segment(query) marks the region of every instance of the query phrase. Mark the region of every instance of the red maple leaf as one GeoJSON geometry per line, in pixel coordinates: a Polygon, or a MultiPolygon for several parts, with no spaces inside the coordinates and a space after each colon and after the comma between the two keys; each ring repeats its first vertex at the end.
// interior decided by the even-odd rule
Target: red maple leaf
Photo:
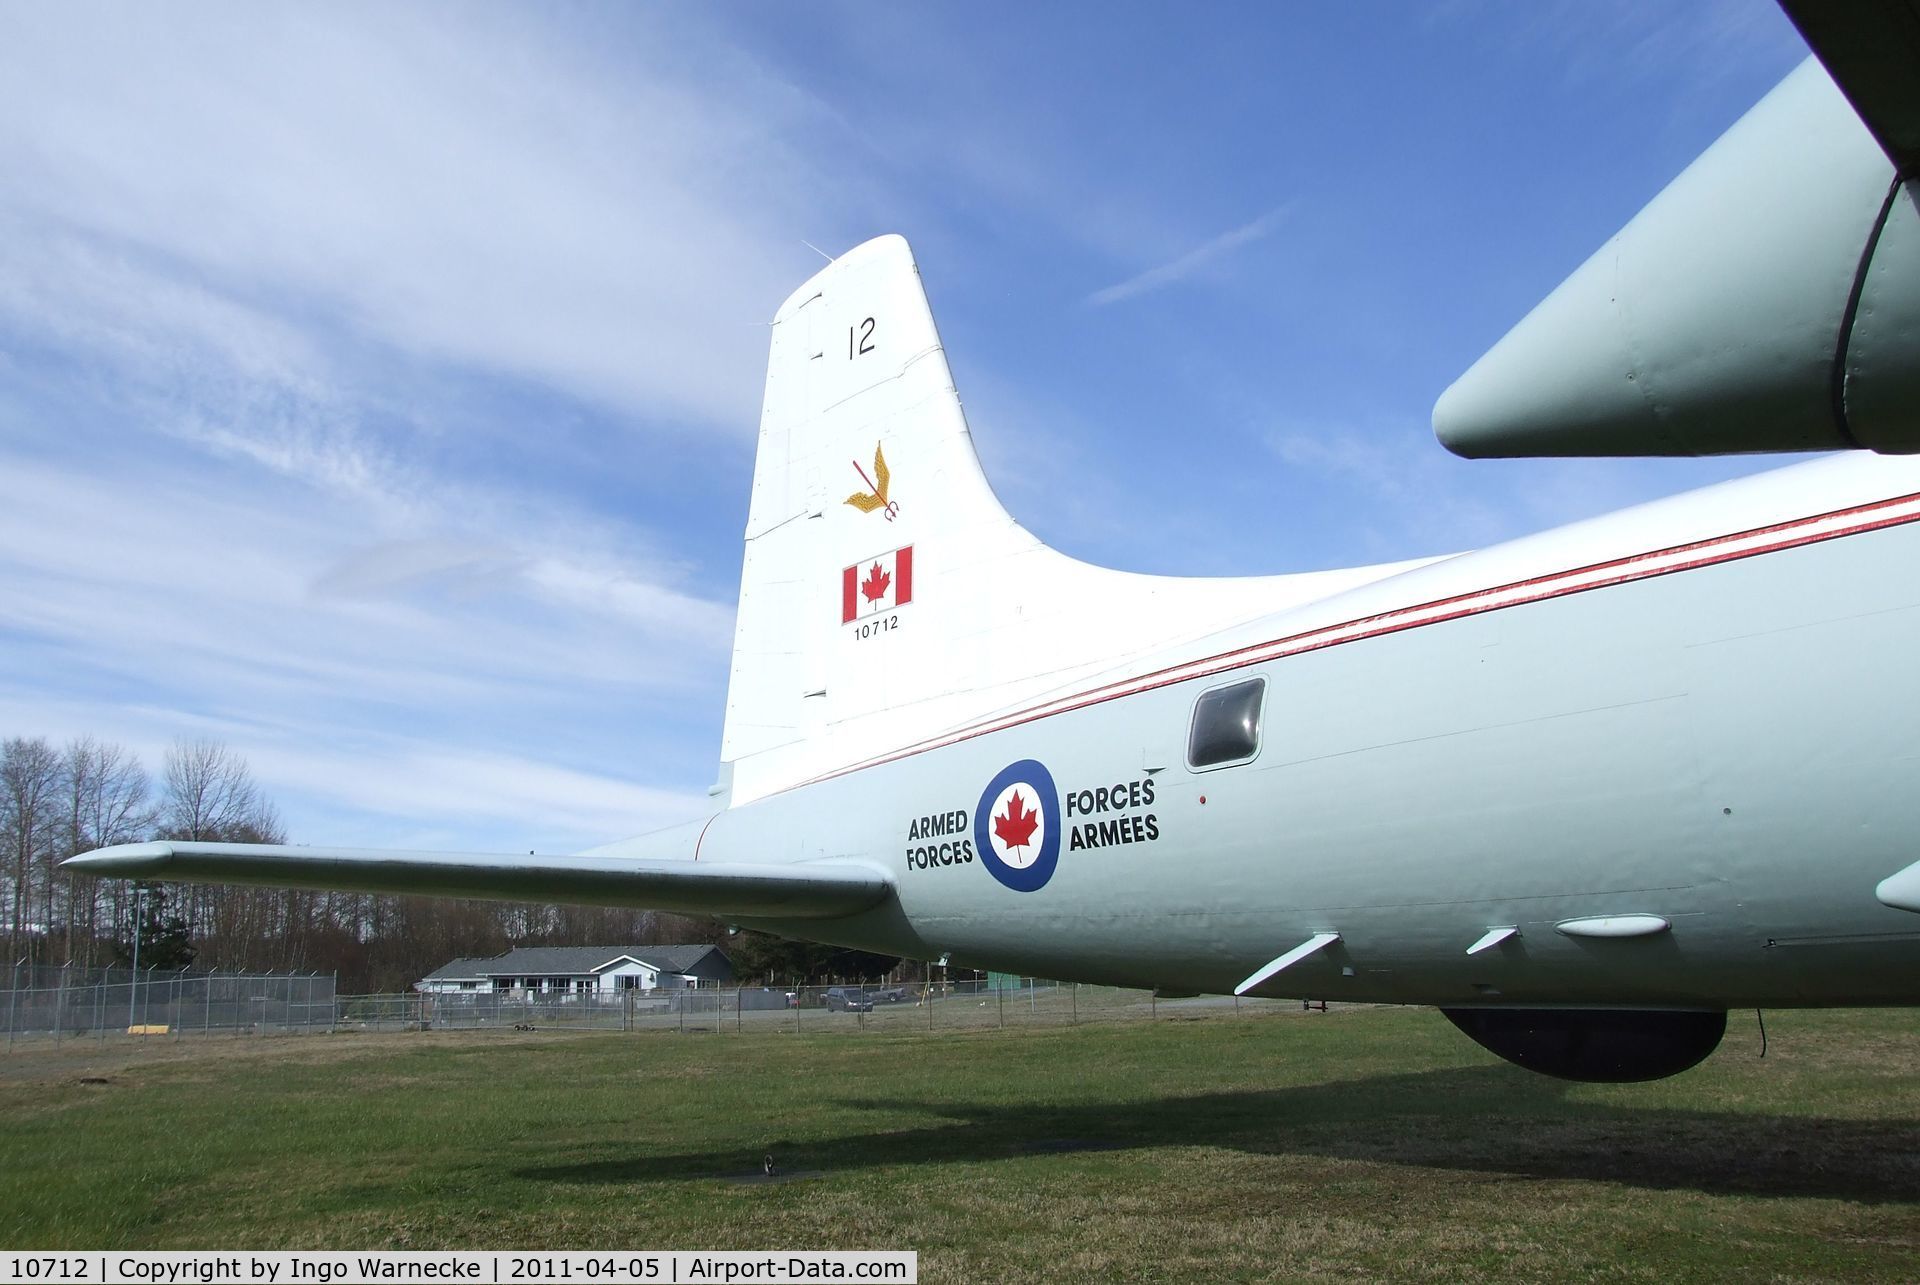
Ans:
{"type": "Polygon", "coordinates": [[[883,570],[877,561],[860,587],[865,598],[870,601],[877,601],[886,594],[891,581],[891,575],[883,570]]]}
{"type": "Polygon", "coordinates": [[[994,818],[994,833],[1009,848],[1022,848],[1031,844],[1033,833],[1039,822],[1040,814],[1036,811],[1026,811],[1022,795],[1016,790],[1009,800],[1006,816],[994,818]]]}

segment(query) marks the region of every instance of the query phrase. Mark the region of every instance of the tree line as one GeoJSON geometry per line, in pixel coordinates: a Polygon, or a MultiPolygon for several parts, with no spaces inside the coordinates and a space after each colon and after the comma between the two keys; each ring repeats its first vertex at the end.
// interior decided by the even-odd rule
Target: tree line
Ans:
{"type": "Polygon", "coordinates": [[[0,744],[0,907],[5,917],[6,954],[0,962],[98,967],[130,964],[136,937],[141,947],[140,967],[336,973],[341,993],[401,990],[453,958],[493,956],[519,945],[727,943],[725,929],[708,921],[641,910],[205,885],[142,885],[70,874],[58,866],[68,856],[114,844],[166,839],[261,843],[288,842],[278,811],[258,786],[244,758],[216,740],[179,740],[166,752],[157,783],[134,752],[85,736],[58,748],[43,738],[13,737],[0,744]]]}

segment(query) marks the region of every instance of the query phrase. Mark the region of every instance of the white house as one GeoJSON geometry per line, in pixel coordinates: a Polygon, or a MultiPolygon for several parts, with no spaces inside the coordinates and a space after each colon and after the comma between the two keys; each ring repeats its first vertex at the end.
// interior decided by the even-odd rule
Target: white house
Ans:
{"type": "Polygon", "coordinates": [[[487,959],[455,959],[414,984],[416,990],[434,994],[489,991],[550,994],[669,989],[720,985],[733,979],[731,963],[718,947],[707,945],[669,945],[665,946],[524,947],[487,959]]]}

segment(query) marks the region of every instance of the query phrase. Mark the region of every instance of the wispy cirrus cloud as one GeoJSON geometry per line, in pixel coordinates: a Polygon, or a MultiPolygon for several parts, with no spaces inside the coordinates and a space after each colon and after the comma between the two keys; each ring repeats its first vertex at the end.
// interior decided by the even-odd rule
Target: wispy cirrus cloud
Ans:
{"type": "MultiPolygon", "coordinates": [[[[90,7],[0,5],[0,723],[0,734],[99,735],[154,753],[178,733],[220,735],[255,761],[299,840],[497,847],[499,834],[602,840],[702,805],[714,753],[769,313],[818,263],[802,237],[834,252],[884,230],[912,235],[998,485],[1085,558],[1176,571],[1195,556],[1232,570],[1337,564],[1373,552],[1353,524],[1383,529],[1381,557],[1454,546],[1457,531],[1507,533],[1537,503],[1544,521],[1586,511],[1576,485],[1473,489],[1423,436],[1431,396],[1476,353],[1448,350],[1477,264],[1498,263],[1534,229],[1508,223],[1473,246],[1435,239],[1459,174],[1498,196],[1506,179],[1471,164],[1483,152],[1590,207],[1609,180],[1605,157],[1539,178],[1596,114],[1509,134],[1507,108],[1475,114],[1461,77],[1493,94],[1565,57],[1629,80],[1615,124],[1627,152],[1647,135],[1638,25],[1665,9],[1642,3],[1624,25],[1554,9],[1573,31],[1490,64],[1485,55],[1538,6],[1480,4],[1426,32],[1364,11],[1248,10],[1232,23],[1194,24],[1152,9],[1090,26],[1074,7],[1032,6],[989,29],[937,8],[785,12],[607,6],[90,7]],[[1273,335],[1273,294],[1179,288],[1279,272],[1291,304],[1333,323],[1273,335]],[[1415,214],[1380,200],[1379,175],[1432,159],[1437,179],[1415,214]],[[1262,424],[1343,423],[1378,452],[1304,437],[1265,439],[1262,424]],[[1207,237],[1273,201],[1273,173],[1311,183],[1309,219],[1285,205],[1207,237]],[[1406,548],[1408,514],[1446,514],[1446,535],[1406,548]],[[1324,335],[1359,335],[1349,356],[1324,335]]],[[[1683,46],[1752,74],[1752,41],[1683,46]]],[[[1708,31],[1736,0],[1670,18],[1708,31]]]]}
{"type": "Polygon", "coordinates": [[[1091,293],[1085,301],[1092,306],[1104,306],[1140,296],[1191,279],[1250,245],[1268,236],[1284,222],[1293,211],[1296,203],[1288,202],[1247,223],[1217,236],[1167,262],[1091,293]]]}
{"type": "Polygon", "coordinates": [[[818,104],[711,33],[654,15],[609,13],[570,28],[507,10],[464,18],[352,5],[320,12],[222,8],[184,15],[9,9],[0,19],[0,334],[0,710],[6,734],[96,735],[157,753],[176,733],[214,728],[254,762],[299,839],[383,843],[431,830],[457,846],[483,846],[496,827],[586,843],[697,810],[711,770],[712,724],[723,691],[736,555],[725,474],[752,435],[768,313],[809,263],[791,230],[819,231],[858,183],[820,183],[804,130],[818,104]],[[699,540],[710,526],[727,545],[716,575],[699,540]]]}
{"type": "MultiPolygon", "coordinates": [[[[0,23],[0,211],[14,214],[9,271],[29,271],[43,239],[63,239],[101,264],[137,269],[166,291],[198,294],[229,312],[201,330],[242,353],[248,342],[232,314],[297,325],[309,338],[340,331],[421,357],[537,380],[618,407],[749,429],[760,343],[750,327],[790,283],[797,245],[781,230],[818,222],[840,187],[809,180],[812,163],[788,130],[822,112],[806,94],[719,46],[696,78],[669,52],[677,39],[698,46],[701,37],[631,14],[621,66],[584,40],[505,9],[465,16],[457,26],[431,11],[346,6],[325,10],[229,8],[192,15],[101,11],[96,22],[75,21],[72,10],[11,10],[0,23]]],[[[140,334],[145,292],[89,300],[96,325],[122,319],[140,334]]]]}

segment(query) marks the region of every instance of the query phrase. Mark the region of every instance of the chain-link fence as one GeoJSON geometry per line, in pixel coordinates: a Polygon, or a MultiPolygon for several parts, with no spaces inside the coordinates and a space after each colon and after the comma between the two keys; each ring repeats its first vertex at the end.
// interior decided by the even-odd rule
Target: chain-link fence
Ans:
{"type": "Polygon", "coordinates": [[[63,980],[0,991],[0,1021],[10,1050],[23,1041],[249,1035],[350,1031],[486,1030],[734,1033],[902,1033],[1182,1018],[1227,1017],[1296,1003],[1220,996],[1161,997],[1157,992],[996,975],[984,980],[811,986],[632,990],[483,990],[337,996],[331,975],[154,974],[72,969],[63,980]]]}
{"type": "Polygon", "coordinates": [[[0,979],[22,982],[0,992],[0,1021],[10,1050],[21,1040],[107,1039],[112,1036],[250,1035],[332,1030],[336,1020],[335,978],[331,975],[168,972],[42,967],[0,972],[0,979]]]}
{"type": "Polygon", "coordinates": [[[979,981],[753,988],[662,989],[649,991],[454,991],[428,994],[341,996],[340,1025],[354,1029],[670,1030],[717,1033],[947,1030],[963,1028],[1061,1025],[1174,1017],[1223,1016],[1293,1003],[1226,996],[1163,998],[1151,991],[998,976],[979,981]]]}

